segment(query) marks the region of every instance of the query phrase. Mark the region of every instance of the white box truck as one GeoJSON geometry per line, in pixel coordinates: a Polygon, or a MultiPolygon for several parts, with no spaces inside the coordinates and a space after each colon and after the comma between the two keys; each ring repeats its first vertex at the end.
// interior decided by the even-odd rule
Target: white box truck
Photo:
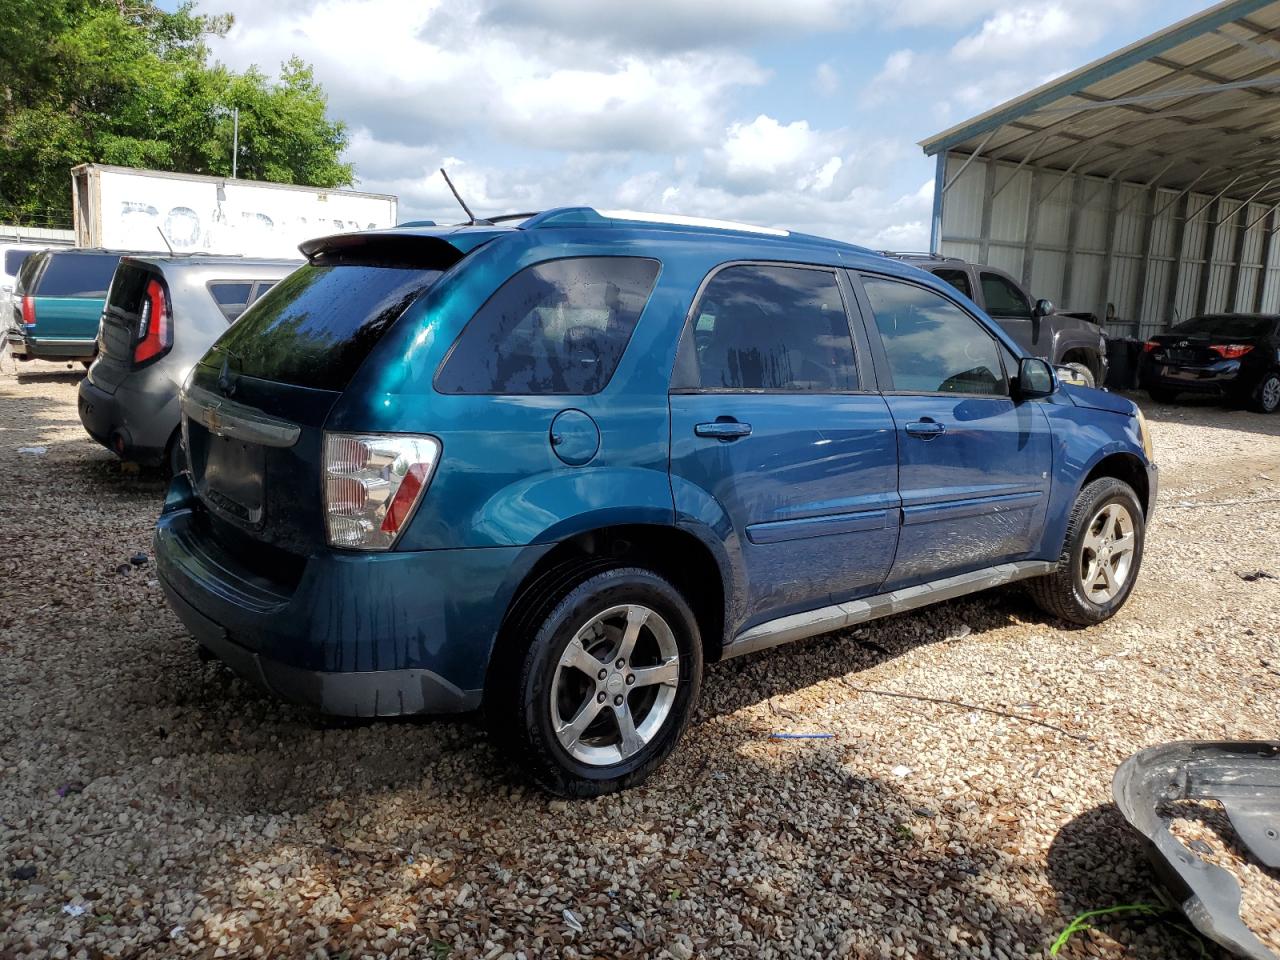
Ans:
{"type": "Polygon", "coordinates": [[[395,196],[92,164],[72,168],[72,196],[76,246],[142,252],[209,253],[264,257],[297,258],[300,241],[327,234],[394,226],[397,221],[397,200],[395,196]]]}

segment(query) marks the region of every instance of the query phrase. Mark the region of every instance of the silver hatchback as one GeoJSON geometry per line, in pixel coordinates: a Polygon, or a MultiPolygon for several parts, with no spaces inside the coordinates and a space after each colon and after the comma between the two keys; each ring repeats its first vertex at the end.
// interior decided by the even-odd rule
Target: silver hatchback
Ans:
{"type": "Polygon", "coordinates": [[[204,355],[215,340],[273,285],[301,265],[301,261],[256,259],[208,255],[185,257],[123,257],[113,278],[99,328],[97,357],[79,388],[79,416],[89,434],[124,460],[161,465],[176,473],[180,462],[180,416],[178,392],[190,368],[204,355]]]}

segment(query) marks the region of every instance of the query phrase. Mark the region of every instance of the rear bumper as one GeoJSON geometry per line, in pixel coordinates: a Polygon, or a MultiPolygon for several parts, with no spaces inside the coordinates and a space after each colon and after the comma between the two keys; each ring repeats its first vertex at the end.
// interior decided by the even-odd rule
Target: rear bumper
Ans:
{"type": "Polygon", "coordinates": [[[97,347],[96,339],[87,340],[42,338],[10,329],[6,334],[8,348],[13,356],[24,359],[69,360],[89,360],[95,355],[97,347]]]}
{"type": "Polygon", "coordinates": [[[132,375],[119,385],[113,394],[93,383],[91,374],[81,380],[78,389],[78,411],[81,422],[91,437],[126,460],[155,464],[163,461],[169,442],[180,422],[176,386],[166,378],[138,376],[139,381],[135,386],[132,375]]]}
{"type": "Polygon", "coordinates": [[[479,707],[489,656],[502,616],[519,580],[545,548],[492,548],[358,554],[326,551],[307,558],[292,583],[276,582],[248,569],[211,538],[185,476],[175,480],[156,528],[154,546],[159,578],[173,609],[199,643],[247,679],[288,700],[335,715],[364,717],[463,712],[479,707]]]}
{"type": "Polygon", "coordinates": [[[1237,360],[1222,360],[1202,366],[1182,366],[1165,364],[1155,360],[1148,360],[1143,366],[1139,384],[1145,389],[1159,389],[1221,395],[1225,396],[1239,393],[1247,387],[1241,377],[1241,362],[1237,360]]]}

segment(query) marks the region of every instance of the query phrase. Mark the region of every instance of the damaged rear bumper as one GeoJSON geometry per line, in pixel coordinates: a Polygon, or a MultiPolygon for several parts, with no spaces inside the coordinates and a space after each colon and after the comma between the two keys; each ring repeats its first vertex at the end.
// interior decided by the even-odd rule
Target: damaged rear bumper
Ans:
{"type": "Polygon", "coordinates": [[[1172,835],[1168,820],[1159,814],[1160,805],[1181,799],[1219,801],[1242,842],[1261,863],[1272,869],[1280,868],[1280,741],[1212,742],[1189,741],[1162,745],[1139,752],[1120,765],[1112,782],[1115,802],[1129,823],[1147,838],[1150,857],[1160,880],[1179,903],[1184,913],[1202,934],[1238,954],[1253,960],[1277,960],[1276,955],[1246,926],[1239,914],[1242,893],[1234,877],[1224,868],[1204,861],[1172,835]]]}

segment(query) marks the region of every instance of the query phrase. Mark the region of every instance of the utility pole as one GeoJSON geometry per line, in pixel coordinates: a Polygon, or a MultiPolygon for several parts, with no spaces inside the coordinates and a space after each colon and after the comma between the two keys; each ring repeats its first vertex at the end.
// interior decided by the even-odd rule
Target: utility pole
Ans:
{"type": "Polygon", "coordinates": [[[233,108],[233,145],[232,168],[232,178],[236,179],[237,175],[238,155],[238,107],[233,108]]]}

